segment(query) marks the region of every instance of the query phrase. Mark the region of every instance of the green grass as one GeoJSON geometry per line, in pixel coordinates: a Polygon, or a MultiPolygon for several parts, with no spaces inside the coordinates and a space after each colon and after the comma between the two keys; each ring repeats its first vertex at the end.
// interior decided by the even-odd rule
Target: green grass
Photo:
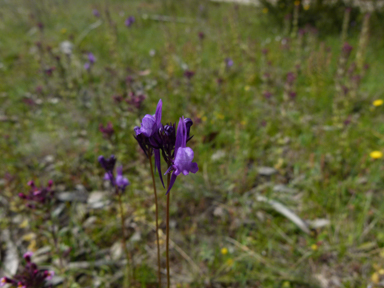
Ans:
{"type": "MultiPolygon", "coordinates": [[[[321,38],[308,32],[304,37],[304,43],[298,58],[295,39],[288,38],[289,48],[284,49],[281,44],[284,35],[259,8],[201,1],[64,1],[0,1],[0,115],[7,118],[0,125],[2,160],[0,175],[10,174],[14,179],[2,182],[1,196],[5,199],[1,228],[11,227],[15,239],[33,231],[34,224],[16,193],[28,190],[26,183],[31,179],[42,185],[53,178],[57,191],[76,191],[81,184],[88,193],[107,190],[102,181],[103,170],[96,161],[99,155],[116,155],[131,183],[125,198],[126,217],[130,220],[129,235],[141,236],[138,241],[129,243],[136,261],[136,278],[145,285],[156,280],[156,268],[153,197],[149,166],[133,137],[133,129],[145,114],[153,113],[159,98],[163,100],[163,123],[176,121],[183,115],[193,119],[191,146],[200,169],[197,174],[178,178],[171,195],[171,239],[179,247],[171,249],[172,282],[182,287],[338,287],[367,287],[373,273],[384,267],[383,198],[383,160],[372,160],[369,154],[375,150],[383,151],[384,141],[383,106],[373,107],[372,101],[383,97],[383,41],[372,34],[365,57],[370,66],[363,78],[354,98],[349,95],[341,97],[335,90],[335,80],[341,45],[339,36],[321,31],[321,38]],[[257,194],[282,203],[304,220],[329,219],[331,224],[307,234],[267,204],[256,200],[257,194]],[[130,111],[114,103],[112,96],[127,93],[126,76],[134,77],[134,89],[148,95],[140,110],[130,111]],[[294,90],[298,93],[294,101],[283,99],[286,73],[296,71],[295,64],[301,65],[294,90]],[[112,122],[116,132],[111,143],[104,139],[98,129],[99,124],[112,122]],[[67,40],[74,44],[71,61],[59,50],[60,43],[67,40]],[[98,59],[90,73],[85,72],[86,52],[92,52],[98,59]],[[263,166],[276,167],[277,174],[261,176],[258,168],[263,166]],[[124,19],[135,15],[136,21],[130,28],[124,27],[124,19]],[[154,21],[155,14],[176,17],[170,21],[154,21]],[[187,69],[197,72],[189,84],[183,73],[187,69]],[[293,189],[288,192],[278,192],[274,188],[278,183],[293,189]],[[52,77],[44,76],[43,68],[56,67],[52,77]],[[226,70],[225,60],[229,56],[235,65],[226,70]],[[60,64],[46,51],[49,44],[53,55],[60,56],[60,64]],[[103,16],[99,20],[91,14],[96,7],[103,16]],[[26,97],[39,103],[31,107],[24,103],[26,97]],[[274,94],[268,101],[262,94],[266,89],[274,94]],[[331,54],[321,54],[322,45],[330,48],[331,54]],[[335,100],[343,102],[337,112],[333,109],[335,100]],[[264,81],[264,72],[271,73],[271,83],[264,81]],[[17,227],[23,218],[29,220],[27,226],[17,227]],[[42,55],[36,45],[37,41],[45,48],[42,55]],[[106,18],[105,8],[110,12],[112,24],[106,18]],[[220,253],[223,246],[230,251],[225,256],[220,253]],[[37,28],[38,21],[44,24],[43,32],[37,28]],[[204,40],[199,39],[198,32],[205,32],[204,40]],[[349,116],[352,122],[348,125],[342,124],[349,116]],[[42,87],[43,93],[35,92],[38,86],[42,87]],[[269,49],[267,57],[260,51],[269,49]],[[335,121],[336,112],[341,118],[335,121]]],[[[92,277],[98,277],[101,287],[121,287],[122,278],[115,275],[122,269],[112,259],[108,249],[120,240],[120,226],[116,217],[117,207],[114,202],[102,209],[90,209],[83,203],[66,203],[61,216],[61,241],[64,249],[71,247],[68,262],[88,261],[92,266],[79,270],[68,270],[66,274],[75,287],[92,287],[92,277]],[[93,268],[92,263],[102,259],[109,263],[93,268]],[[83,227],[92,216],[95,222],[83,227]]],[[[346,39],[354,47],[348,65],[355,60],[359,34],[354,34],[346,39]]],[[[44,235],[37,233],[35,250],[50,244],[44,235]]],[[[165,219],[165,192],[160,189],[160,219],[165,219]]],[[[26,251],[30,241],[16,242],[21,253],[26,251]]],[[[160,227],[165,231],[165,220],[160,227]]],[[[44,264],[53,263],[50,258],[44,264]]]]}

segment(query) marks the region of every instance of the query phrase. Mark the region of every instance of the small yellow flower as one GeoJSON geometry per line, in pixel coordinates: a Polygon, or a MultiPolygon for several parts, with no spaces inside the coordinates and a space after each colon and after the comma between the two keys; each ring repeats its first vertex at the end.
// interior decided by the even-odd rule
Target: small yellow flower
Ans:
{"type": "Polygon", "coordinates": [[[377,272],[381,275],[384,275],[384,269],[381,269],[377,272]]]}
{"type": "Polygon", "coordinates": [[[304,7],[304,10],[309,10],[310,6],[311,5],[306,4],[308,5],[304,5],[303,9],[304,7]]]}
{"type": "Polygon", "coordinates": [[[374,273],[373,273],[371,277],[371,281],[375,284],[378,284],[380,280],[380,277],[378,273],[376,272],[374,273]]]}
{"type": "Polygon", "coordinates": [[[66,34],[67,33],[67,29],[66,28],[62,28],[60,32],[63,34],[66,34]]]}
{"type": "Polygon", "coordinates": [[[383,153],[380,151],[374,151],[370,153],[370,157],[374,159],[379,159],[383,157],[383,153]]]}
{"type": "Polygon", "coordinates": [[[300,5],[300,0],[299,2],[298,0],[294,2],[295,7],[296,6],[300,5]]]}
{"type": "Polygon", "coordinates": [[[207,119],[207,118],[208,117],[204,116],[201,118],[204,123],[207,119]]]}
{"type": "Polygon", "coordinates": [[[263,8],[262,12],[265,14],[269,13],[268,12],[268,8],[263,8]]]}
{"type": "Polygon", "coordinates": [[[228,249],[226,248],[222,248],[221,250],[221,254],[225,255],[228,254],[228,249]]]}
{"type": "Polygon", "coordinates": [[[217,118],[221,120],[225,119],[224,118],[224,115],[222,114],[217,114],[217,118]]]}
{"type": "Polygon", "coordinates": [[[245,126],[247,122],[244,120],[243,120],[239,123],[244,126],[245,126]]]}
{"type": "Polygon", "coordinates": [[[318,246],[316,244],[312,244],[311,247],[312,250],[314,251],[318,250],[318,246]]]}
{"type": "Polygon", "coordinates": [[[373,101],[373,103],[372,104],[377,107],[378,106],[379,106],[383,105],[384,101],[380,99],[373,101]]]}
{"type": "Polygon", "coordinates": [[[248,85],[244,87],[245,92],[246,91],[249,91],[250,90],[250,86],[248,85]]]}

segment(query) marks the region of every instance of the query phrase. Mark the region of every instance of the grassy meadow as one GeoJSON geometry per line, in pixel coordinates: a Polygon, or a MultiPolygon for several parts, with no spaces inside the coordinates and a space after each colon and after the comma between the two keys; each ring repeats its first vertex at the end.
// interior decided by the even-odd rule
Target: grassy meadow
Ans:
{"type": "MultiPolygon", "coordinates": [[[[98,156],[114,154],[130,182],[123,197],[124,215],[128,249],[133,263],[131,287],[157,287],[157,270],[154,198],[150,166],[134,137],[133,129],[146,114],[154,114],[159,98],[163,101],[162,123],[177,123],[181,115],[192,119],[190,146],[200,169],[197,173],[178,177],[170,195],[170,259],[171,287],[384,287],[384,203],[383,199],[384,105],[384,42],[372,26],[363,33],[365,15],[362,11],[343,34],[341,26],[328,31],[301,23],[296,27],[294,14],[280,25],[272,20],[271,11],[261,7],[204,1],[186,1],[58,0],[50,1],[0,0],[0,146],[2,157],[0,169],[0,277],[13,275],[24,266],[23,253],[33,250],[36,264],[54,271],[53,286],[66,288],[85,287],[128,287],[125,275],[126,264],[121,242],[120,209],[110,186],[103,178],[104,171],[98,162],[98,156]],[[40,187],[53,179],[54,199],[49,221],[37,209],[29,209],[17,195],[31,190],[27,184],[31,179],[40,187]],[[100,126],[112,123],[113,131],[101,133],[100,126]],[[50,233],[57,236],[52,242],[50,233]]],[[[159,202],[162,287],[166,287],[165,238],[166,192],[156,174],[159,202]]],[[[299,6],[300,16],[315,8],[299,6]]],[[[166,163],[162,163],[162,174],[166,171],[166,163]]]]}

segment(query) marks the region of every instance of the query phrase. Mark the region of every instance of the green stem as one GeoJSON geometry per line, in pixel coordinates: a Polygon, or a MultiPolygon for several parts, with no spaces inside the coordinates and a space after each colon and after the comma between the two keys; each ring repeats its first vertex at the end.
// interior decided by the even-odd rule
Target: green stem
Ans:
{"type": "MultiPolygon", "coordinates": [[[[117,190],[116,192],[118,193],[118,199],[120,211],[121,220],[122,236],[122,243],[124,251],[126,256],[127,264],[127,272],[128,288],[130,285],[130,269],[129,269],[131,261],[130,260],[130,256],[126,246],[126,238],[124,220],[124,212],[121,197],[121,192],[120,194],[117,190]]],[[[132,268],[133,270],[133,267],[132,268]]]]}
{"type": "MultiPolygon", "coordinates": [[[[166,216],[166,254],[167,278],[167,287],[170,288],[170,276],[169,257],[169,215],[170,197],[170,191],[167,195],[167,199],[166,216]]],[[[167,190],[168,192],[170,181],[170,173],[168,173],[167,178],[167,190]]]]}
{"type": "Polygon", "coordinates": [[[158,270],[158,279],[159,287],[161,287],[161,273],[160,254],[159,234],[158,232],[159,228],[158,221],[158,203],[156,185],[155,180],[153,167],[152,160],[152,154],[150,154],[148,158],[149,159],[151,172],[152,177],[154,194],[155,198],[156,216],[156,232],[157,250],[158,270]]]}

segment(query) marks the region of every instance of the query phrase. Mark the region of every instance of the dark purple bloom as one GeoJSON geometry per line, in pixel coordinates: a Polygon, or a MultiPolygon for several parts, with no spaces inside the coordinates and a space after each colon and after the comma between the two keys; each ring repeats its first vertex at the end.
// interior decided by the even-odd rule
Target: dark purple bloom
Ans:
{"type": "Polygon", "coordinates": [[[137,109],[140,109],[143,102],[146,98],[147,97],[143,94],[136,95],[134,92],[130,92],[129,95],[129,97],[125,99],[125,101],[129,106],[130,104],[130,110],[134,110],[132,109],[131,108],[133,107],[137,109]]]}
{"type": "MultiPolygon", "coordinates": [[[[110,158],[106,159],[105,160],[104,156],[99,156],[98,160],[101,165],[106,171],[106,176],[108,176],[108,179],[105,180],[109,180],[114,187],[114,178],[113,171],[116,163],[116,159],[114,155],[111,155],[110,158]]],[[[106,178],[105,176],[104,179],[106,178]]]]}
{"type": "Polygon", "coordinates": [[[203,32],[199,32],[198,35],[200,40],[203,40],[205,38],[205,34],[203,32]]]}
{"type": "Polygon", "coordinates": [[[266,99],[270,99],[272,95],[272,93],[268,91],[266,91],[264,92],[264,96],[266,99]]]}
{"type": "Polygon", "coordinates": [[[342,48],[342,51],[346,58],[348,58],[353,48],[349,43],[345,42],[342,48]]]}
{"type": "Polygon", "coordinates": [[[48,67],[50,68],[46,68],[45,71],[46,75],[51,76],[52,76],[53,72],[56,68],[54,67],[48,67]]]}
{"type": "Polygon", "coordinates": [[[230,58],[226,58],[225,61],[227,67],[232,67],[234,64],[233,60],[230,58]]]}
{"type": "Polygon", "coordinates": [[[96,17],[100,17],[100,14],[98,10],[97,9],[93,9],[93,15],[96,17]]]}
{"type": "Polygon", "coordinates": [[[195,74],[195,72],[190,70],[186,70],[184,73],[184,75],[188,80],[192,80],[191,79],[195,74]]]}
{"type": "Polygon", "coordinates": [[[24,259],[26,260],[26,264],[23,270],[19,273],[13,277],[13,279],[6,277],[0,278],[0,286],[4,286],[5,284],[9,284],[14,287],[23,288],[51,288],[52,286],[47,283],[46,280],[51,280],[54,275],[54,271],[44,270],[46,269],[40,269],[36,264],[31,261],[32,252],[28,252],[24,254],[24,259]]]}
{"type": "Polygon", "coordinates": [[[294,73],[293,72],[289,72],[288,71],[286,80],[288,84],[292,84],[296,79],[296,77],[294,73]]]}
{"type": "Polygon", "coordinates": [[[53,184],[53,180],[49,180],[47,185],[48,186],[39,188],[35,185],[33,181],[29,181],[28,184],[31,188],[29,192],[27,194],[21,193],[18,194],[19,197],[24,200],[28,200],[26,206],[33,209],[37,208],[41,208],[42,209],[47,208],[47,204],[52,200],[53,200],[53,196],[54,192],[52,188],[53,184]]]}
{"type": "Polygon", "coordinates": [[[103,124],[99,124],[99,129],[101,133],[102,131],[103,136],[106,138],[111,138],[114,133],[114,131],[113,126],[111,122],[110,122],[105,126],[105,128],[103,124]]]}
{"type": "Polygon", "coordinates": [[[187,137],[188,132],[186,122],[183,116],[179,121],[176,138],[174,157],[173,164],[169,168],[165,174],[172,172],[170,183],[167,193],[167,195],[173,186],[178,175],[182,174],[187,176],[190,172],[195,173],[198,171],[198,167],[197,163],[193,162],[192,161],[194,157],[194,152],[190,147],[186,147],[188,136],[187,137]]]}
{"type": "Polygon", "coordinates": [[[296,98],[297,94],[296,92],[292,91],[290,91],[289,94],[289,96],[292,100],[296,98]]]}
{"type": "Polygon", "coordinates": [[[135,18],[133,16],[129,16],[125,21],[125,25],[126,27],[130,27],[135,21],[135,18]]]}

